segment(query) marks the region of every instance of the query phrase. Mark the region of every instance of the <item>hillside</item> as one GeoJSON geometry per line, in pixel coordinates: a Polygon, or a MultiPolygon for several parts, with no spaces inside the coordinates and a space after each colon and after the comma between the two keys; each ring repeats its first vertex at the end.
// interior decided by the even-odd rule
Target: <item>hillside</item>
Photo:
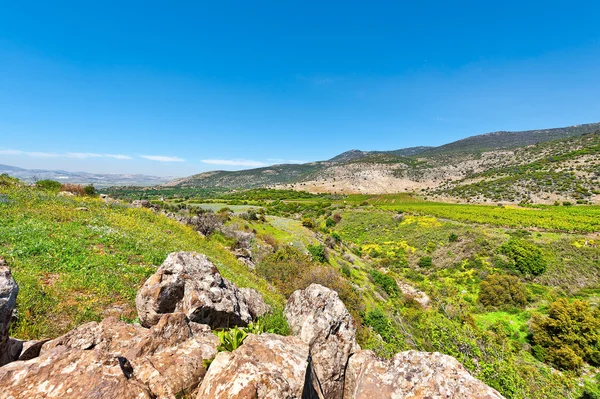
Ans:
{"type": "MultiPolygon", "coordinates": [[[[544,333],[555,312],[562,312],[577,329],[581,320],[600,325],[597,309],[600,274],[598,270],[600,206],[566,206],[507,207],[437,203],[412,194],[335,196],[263,189],[243,191],[202,191],[202,196],[182,198],[176,189],[154,190],[150,202],[130,202],[66,196],[3,179],[0,198],[0,251],[21,287],[17,303],[18,316],[10,327],[13,338],[52,338],[82,324],[70,334],[86,334],[90,326],[81,323],[100,320],[111,315],[147,326],[153,313],[147,302],[159,297],[153,287],[159,281],[168,284],[178,281],[172,258],[181,256],[178,251],[194,251],[206,255],[224,277],[241,288],[255,288],[273,309],[259,321],[267,330],[284,336],[293,333],[295,320],[312,320],[312,316],[293,316],[325,305],[290,299],[314,283],[333,289],[349,313],[326,318],[352,318],[356,329],[341,328],[331,337],[347,337],[381,357],[368,360],[387,370],[390,358],[417,361],[416,353],[440,352],[455,358],[467,371],[508,398],[581,398],[598,390],[592,377],[597,372],[596,351],[600,338],[593,333],[578,334],[579,345],[570,346],[572,328],[564,332],[564,340],[546,340],[544,333]],[[145,301],[135,301],[136,291],[145,301]]],[[[271,358],[287,353],[284,348],[297,348],[295,339],[258,334],[232,352],[217,356],[209,369],[209,382],[248,374],[230,373],[221,365],[246,353],[240,362],[262,353],[263,343],[278,348],[271,358]]],[[[114,331],[148,334],[142,327],[104,319],[101,341],[114,331]]],[[[178,319],[172,316],[154,330],[154,340],[178,319]]],[[[445,375],[438,360],[431,375],[445,375]]],[[[251,363],[256,371],[272,360],[251,363]]],[[[179,357],[186,346],[170,353],[179,357]]],[[[318,298],[328,298],[326,291],[318,291],[318,298]]],[[[457,365],[445,370],[455,376],[457,365]]],[[[335,359],[330,351],[320,358],[335,359]]],[[[16,362],[9,370],[21,370],[16,362]]],[[[127,197],[140,198],[129,190],[127,197]]],[[[140,362],[138,353],[130,359],[140,362]]],[[[190,270],[186,280],[195,278],[190,270]]],[[[206,314],[189,310],[190,315],[206,314]]]]}
{"type": "Polygon", "coordinates": [[[464,185],[475,183],[485,174],[486,178],[498,180],[497,184],[509,185],[514,176],[502,183],[499,178],[509,172],[506,168],[524,164],[542,156],[550,158],[571,151],[569,162],[573,164],[585,162],[597,152],[594,140],[577,140],[583,135],[600,130],[600,122],[563,128],[514,132],[497,132],[471,137],[438,147],[416,147],[392,151],[368,151],[352,150],[341,154],[326,161],[300,165],[278,165],[270,167],[232,172],[219,171],[205,173],[169,182],[167,186],[173,187],[222,188],[251,188],[264,187],[287,188],[312,192],[347,193],[367,193],[428,192],[440,199],[467,201],[486,201],[519,202],[529,198],[538,203],[552,203],[556,201],[599,201],[595,193],[598,189],[593,166],[587,166],[585,171],[568,175],[566,169],[572,167],[565,163],[554,178],[555,183],[548,183],[547,179],[529,179],[530,184],[511,191],[512,195],[491,195],[489,190],[459,189],[464,185]],[[587,154],[580,153],[588,144],[591,148],[587,154]]]}

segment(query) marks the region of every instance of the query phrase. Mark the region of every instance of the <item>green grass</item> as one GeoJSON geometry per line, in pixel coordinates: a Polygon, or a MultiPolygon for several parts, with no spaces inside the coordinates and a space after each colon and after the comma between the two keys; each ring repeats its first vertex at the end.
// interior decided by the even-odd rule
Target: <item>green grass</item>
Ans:
{"type": "Polygon", "coordinates": [[[84,322],[96,320],[113,313],[127,320],[135,319],[135,295],[144,280],[155,271],[155,266],[161,264],[169,253],[174,251],[191,250],[206,254],[217,266],[222,274],[240,286],[253,287],[260,291],[271,304],[282,304],[284,299],[270,290],[265,282],[254,275],[219,244],[202,238],[193,230],[174,221],[145,209],[134,209],[119,205],[108,206],[98,199],[71,197],[60,197],[55,194],[28,188],[0,188],[0,192],[9,200],[0,203],[0,255],[6,258],[20,287],[17,321],[11,326],[11,334],[19,338],[30,339],[54,337],[84,322]]]}

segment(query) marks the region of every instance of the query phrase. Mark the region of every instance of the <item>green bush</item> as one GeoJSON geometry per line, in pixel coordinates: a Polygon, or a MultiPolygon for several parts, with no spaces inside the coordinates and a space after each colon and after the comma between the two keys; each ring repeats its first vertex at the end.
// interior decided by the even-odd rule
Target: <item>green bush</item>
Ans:
{"type": "Polygon", "coordinates": [[[327,262],[327,251],[324,245],[309,245],[308,244],[307,249],[310,253],[313,259],[314,260],[323,263],[327,262]]]}
{"type": "Polygon", "coordinates": [[[507,256],[512,262],[512,267],[525,275],[529,275],[538,276],[545,272],[547,267],[547,263],[543,256],[542,251],[534,244],[524,240],[515,238],[512,238],[499,248],[499,252],[507,256]]]}
{"type": "Polygon", "coordinates": [[[331,218],[327,218],[325,224],[327,228],[331,228],[335,226],[336,224],[336,222],[331,218]]]}
{"type": "Polygon", "coordinates": [[[448,239],[449,242],[457,242],[458,240],[458,235],[454,233],[450,233],[448,239]]]}
{"type": "Polygon", "coordinates": [[[579,370],[585,361],[594,366],[600,366],[600,310],[591,307],[588,302],[581,300],[570,301],[562,298],[552,303],[548,316],[534,315],[531,325],[532,335],[532,343],[541,347],[543,351],[538,348],[537,352],[544,353],[545,360],[562,370],[579,370]]]}
{"type": "Polygon", "coordinates": [[[46,179],[47,180],[41,180],[36,182],[36,187],[42,189],[52,191],[58,191],[60,190],[62,185],[60,182],[46,179]]]}
{"type": "Polygon", "coordinates": [[[93,196],[96,194],[96,190],[94,186],[90,184],[83,187],[84,194],[89,196],[93,196]]]}
{"type": "Polygon", "coordinates": [[[394,297],[398,295],[399,289],[396,282],[394,278],[393,278],[388,275],[373,269],[370,271],[370,275],[374,283],[383,289],[389,296],[394,297]]]}
{"type": "Polygon", "coordinates": [[[480,287],[479,300],[485,307],[496,308],[516,307],[521,308],[525,306],[527,301],[525,286],[516,276],[494,274],[488,276],[481,283],[480,287]]]}
{"type": "Polygon", "coordinates": [[[418,266],[425,268],[429,268],[432,267],[433,263],[432,258],[428,256],[423,256],[425,257],[421,257],[418,262],[418,266]]]}
{"type": "Polygon", "coordinates": [[[312,219],[308,217],[304,217],[302,220],[302,225],[307,228],[311,229],[315,227],[315,223],[314,223],[313,219],[312,219]]]}

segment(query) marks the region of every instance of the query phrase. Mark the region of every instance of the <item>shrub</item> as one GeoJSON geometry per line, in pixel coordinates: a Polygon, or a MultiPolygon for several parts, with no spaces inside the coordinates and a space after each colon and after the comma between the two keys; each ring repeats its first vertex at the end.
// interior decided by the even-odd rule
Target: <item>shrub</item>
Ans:
{"type": "Polygon", "coordinates": [[[61,186],[60,191],[66,191],[81,196],[85,195],[85,192],[82,186],[76,184],[66,183],[61,186]]]}
{"type": "Polygon", "coordinates": [[[252,221],[257,221],[260,219],[259,218],[256,211],[252,209],[250,209],[240,215],[241,218],[245,220],[252,221]]]}
{"type": "Polygon", "coordinates": [[[479,302],[483,304],[485,307],[498,308],[512,307],[512,306],[521,308],[525,306],[527,302],[525,287],[516,276],[494,274],[487,277],[480,285],[479,302]]]}
{"type": "Polygon", "coordinates": [[[588,302],[581,300],[570,301],[562,298],[552,303],[548,316],[534,315],[531,325],[533,344],[539,346],[544,349],[546,361],[563,370],[578,370],[585,361],[594,366],[600,365],[600,310],[592,308],[588,302]]]}
{"type": "Polygon", "coordinates": [[[90,185],[84,186],[83,189],[84,194],[88,196],[93,196],[96,194],[96,190],[94,186],[91,183],[90,185]]]}
{"type": "Polygon", "coordinates": [[[380,272],[376,270],[371,270],[370,275],[374,283],[383,289],[389,296],[394,297],[398,295],[399,289],[396,283],[395,279],[384,273],[380,272]]]}
{"type": "Polygon", "coordinates": [[[60,182],[46,179],[47,180],[41,180],[36,182],[36,187],[42,189],[52,191],[58,191],[60,190],[62,185],[60,182]]]}
{"type": "Polygon", "coordinates": [[[512,266],[517,270],[526,275],[538,276],[545,272],[547,264],[539,247],[527,241],[515,238],[511,238],[508,242],[504,244],[499,248],[499,252],[507,256],[512,262],[512,266]]]}
{"type": "Polygon", "coordinates": [[[328,258],[327,253],[327,251],[324,245],[308,245],[307,248],[311,255],[313,260],[323,263],[327,262],[328,258]]]}
{"type": "Polygon", "coordinates": [[[327,218],[325,222],[325,224],[327,228],[331,228],[335,226],[336,225],[335,221],[331,218],[327,218]]]}
{"type": "Polygon", "coordinates": [[[418,266],[419,266],[423,268],[428,268],[433,266],[432,258],[428,256],[423,256],[425,257],[421,257],[418,262],[418,266]]]}
{"type": "Polygon", "coordinates": [[[458,235],[454,233],[450,233],[449,238],[448,236],[448,241],[451,242],[457,242],[458,240],[458,235]]]}
{"type": "Polygon", "coordinates": [[[304,217],[302,220],[302,225],[307,228],[311,229],[315,227],[315,223],[314,223],[313,219],[312,219],[308,217],[304,217]]]}
{"type": "Polygon", "coordinates": [[[190,223],[196,230],[207,236],[211,234],[216,230],[220,228],[223,224],[223,223],[220,217],[212,212],[203,212],[192,218],[190,223]]]}

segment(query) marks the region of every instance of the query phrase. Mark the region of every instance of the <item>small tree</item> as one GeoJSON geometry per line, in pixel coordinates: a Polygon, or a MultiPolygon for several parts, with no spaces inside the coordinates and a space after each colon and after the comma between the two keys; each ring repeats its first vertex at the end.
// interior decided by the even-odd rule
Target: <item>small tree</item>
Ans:
{"type": "Polygon", "coordinates": [[[482,281],[480,286],[479,301],[486,307],[495,308],[516,307],[521,308],[525,306],[527,302],[524,284],[515,276],[494,274],[495,275],[488,275],[486,279],[482,281]]]}
{"type": "Polygon", "coordinates": [[[537,356],[563,370],[578,370],[585,361],[594,366],[600,366],[600,311],[596,308],[592,308],[587,301],[579,300],[570,301],[562,298],[552,303],[548,316],[534,315],[531,325],[532,337],[532,342],[536,348],[534,352],[537,356]]]}
{"type": "Polygon", "coordinates": [[[96,190],[94,186],[91,183],[90,185],[84,186],[83,189],[85,195],[89,196],[93,196],[96,194],[96,190]]]}
{"type": "Polygon", "coordinates": [[[512,262],[512,266],[521,273],[528,275],[538,276],[545,272],[547,264],[539,247],[532,243],[521,239],[511,238],[510,240],[499,248],[499,252],[507,256],[512,262]]]}

